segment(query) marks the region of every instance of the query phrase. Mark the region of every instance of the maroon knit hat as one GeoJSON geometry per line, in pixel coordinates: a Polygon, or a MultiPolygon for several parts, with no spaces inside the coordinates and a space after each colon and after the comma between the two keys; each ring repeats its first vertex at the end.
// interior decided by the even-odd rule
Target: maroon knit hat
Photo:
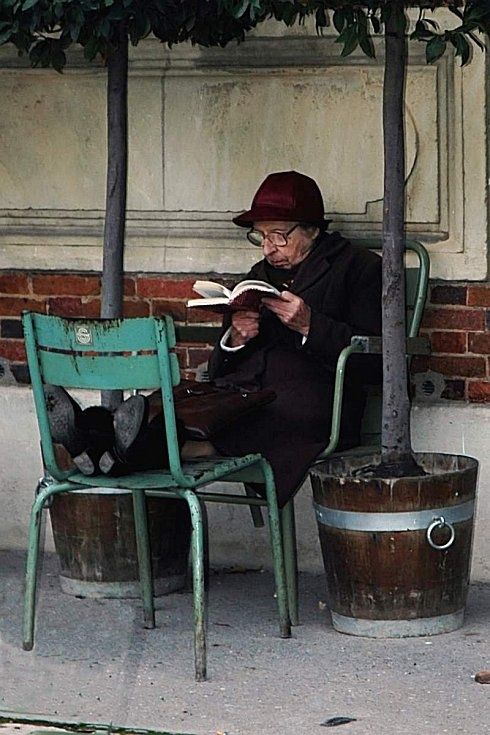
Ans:
{"type": "Polygon", "coordinates": [[[295,171],[288,171],[269,174],[260,186],[253,199],[251,209],[233,218],[233,222],[242,227],[251,227],[255,221],[296,221],[326,226],[331,220],[324,220],[324,206],[322,197],[319,187],[313,179],[295,171]]]}

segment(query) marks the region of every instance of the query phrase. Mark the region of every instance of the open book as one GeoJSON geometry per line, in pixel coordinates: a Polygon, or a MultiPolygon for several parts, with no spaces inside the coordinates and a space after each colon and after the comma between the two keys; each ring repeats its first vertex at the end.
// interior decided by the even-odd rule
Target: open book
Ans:
{"type": "Polygon", "coordinates": [[[187,303],[187,307],[207,308],[214,311],[222,312],[230,310],[244,310],[259,311],[263,296],[280,298],[280,292],[269,283],[258,280],[246,280],[239,283],[231,290],[218,283],[207,281],[196,281],[193,286],[193,290],[200,294],[202,298],[190,299],[187,303]]]}

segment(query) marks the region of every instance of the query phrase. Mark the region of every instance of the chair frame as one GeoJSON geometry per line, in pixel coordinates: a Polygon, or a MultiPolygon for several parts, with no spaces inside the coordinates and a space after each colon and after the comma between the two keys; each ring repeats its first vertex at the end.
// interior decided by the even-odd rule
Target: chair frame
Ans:
{"type": "Polygon", "coordinates": [[[209,498],[199,492],[200,488],[250,467],[255,469],[265,487],[276,586],[280,637],[290,638],[290,623],[281,524],[272,469],[259,453],[242,457],[182,463],[179,454],[172,388],[180,381],[178,359],[173,351],[176,341],[172,317],[111,320],[65,319],[27,312],[22,316],[28,362],[41,440],[42,455],[48,475],[32,506],[29,527],[24,605],[23,648],[30,651],[33,645],[41,512],[49,498],[58,493],[99,486],[120,488],[132,493],[140,581],[142,594],[145,626],[151,628],[155,625],[152,573],[146,509],[146,494],[180,498],[188,504],[192,524],[191,553],[193,584],[195,667],[196,680],[206,679],[206,623],[205,550],[207,543],[204,500],[222,501],[221,496],[209,498]],[[45,382],[72,388],[133,390],[160,387],[164,411],[166,440],[169,454],[170,470],[139,472],[123,477],[85,477],[75,469],[65,470],[59,467],[53,446],[43,388],[45,382]]]}

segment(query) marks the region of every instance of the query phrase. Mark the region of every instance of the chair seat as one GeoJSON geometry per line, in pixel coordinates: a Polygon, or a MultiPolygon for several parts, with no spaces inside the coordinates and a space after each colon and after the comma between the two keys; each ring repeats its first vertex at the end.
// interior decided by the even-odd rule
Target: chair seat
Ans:
{"type": "MultiPolygon", "coordinates": [[[[207,460],[188,461],[182,464],[182,469],[186,478],[192,481],[193,487],[201,486],[218,480],[226,476],[227,481],[232,478],[228,475],[238,475],[248,468],[256,470],[252,475],[263,481],[263,476],[255,466],[262,460],[262,456],[257,454],[240,457],[211,458],[207,460]]],[[[180,487],[173,478],[169,470],[148,470],[118,477],[113,477],[105,475],[87,476],[77,472],[69,476],[66,481],[79,485],[90,487],[125,489],[168,489],[180,487]]]]}

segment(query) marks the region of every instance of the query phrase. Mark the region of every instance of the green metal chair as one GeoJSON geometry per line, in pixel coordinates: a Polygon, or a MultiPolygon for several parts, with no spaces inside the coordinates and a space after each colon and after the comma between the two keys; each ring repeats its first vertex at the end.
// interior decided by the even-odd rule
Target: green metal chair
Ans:
{"type": "Polygon", "coordinates": [[[235,496],[205,495],[201,490],[211,482],[226,480],[241,470],[254,467],[259,481],[265,485],[279,615],[280,636],[286,638],[291,635],[280,519],[272,470],[264,458],[257,454],[236,458],[219,458],[205,461],[182,463],[179,454],[172,389],[180,380],[178,360],[173,350],[176,343],[173,321],[170,317],[88,321],[67,319],[27,312],[23,316],[25,340],[44,461],[48,475],[32,506],[29,529],[24,607],[23,646],[26,651],[33,648],[37,566],[39,547],[41,512],[48,499],[58,493],[99,486],[125,489],[132,492],[140,579],[142,592],[145,627],[155,626],[154,606],[145,494],[180,498],[188,504],[192,523],[191,553],[193,584],[195,668],[197,681],[206,679],[206,626],[205,561],[206,533],[204,501],[235,502],[235,496]],[[168,470],[141,472],[122,477],[87,477],[75,470],[62,470],[56,461],[43,390],[43,382],[71,388],[110,390],[161,389],[170,466],[168,470]]]}

